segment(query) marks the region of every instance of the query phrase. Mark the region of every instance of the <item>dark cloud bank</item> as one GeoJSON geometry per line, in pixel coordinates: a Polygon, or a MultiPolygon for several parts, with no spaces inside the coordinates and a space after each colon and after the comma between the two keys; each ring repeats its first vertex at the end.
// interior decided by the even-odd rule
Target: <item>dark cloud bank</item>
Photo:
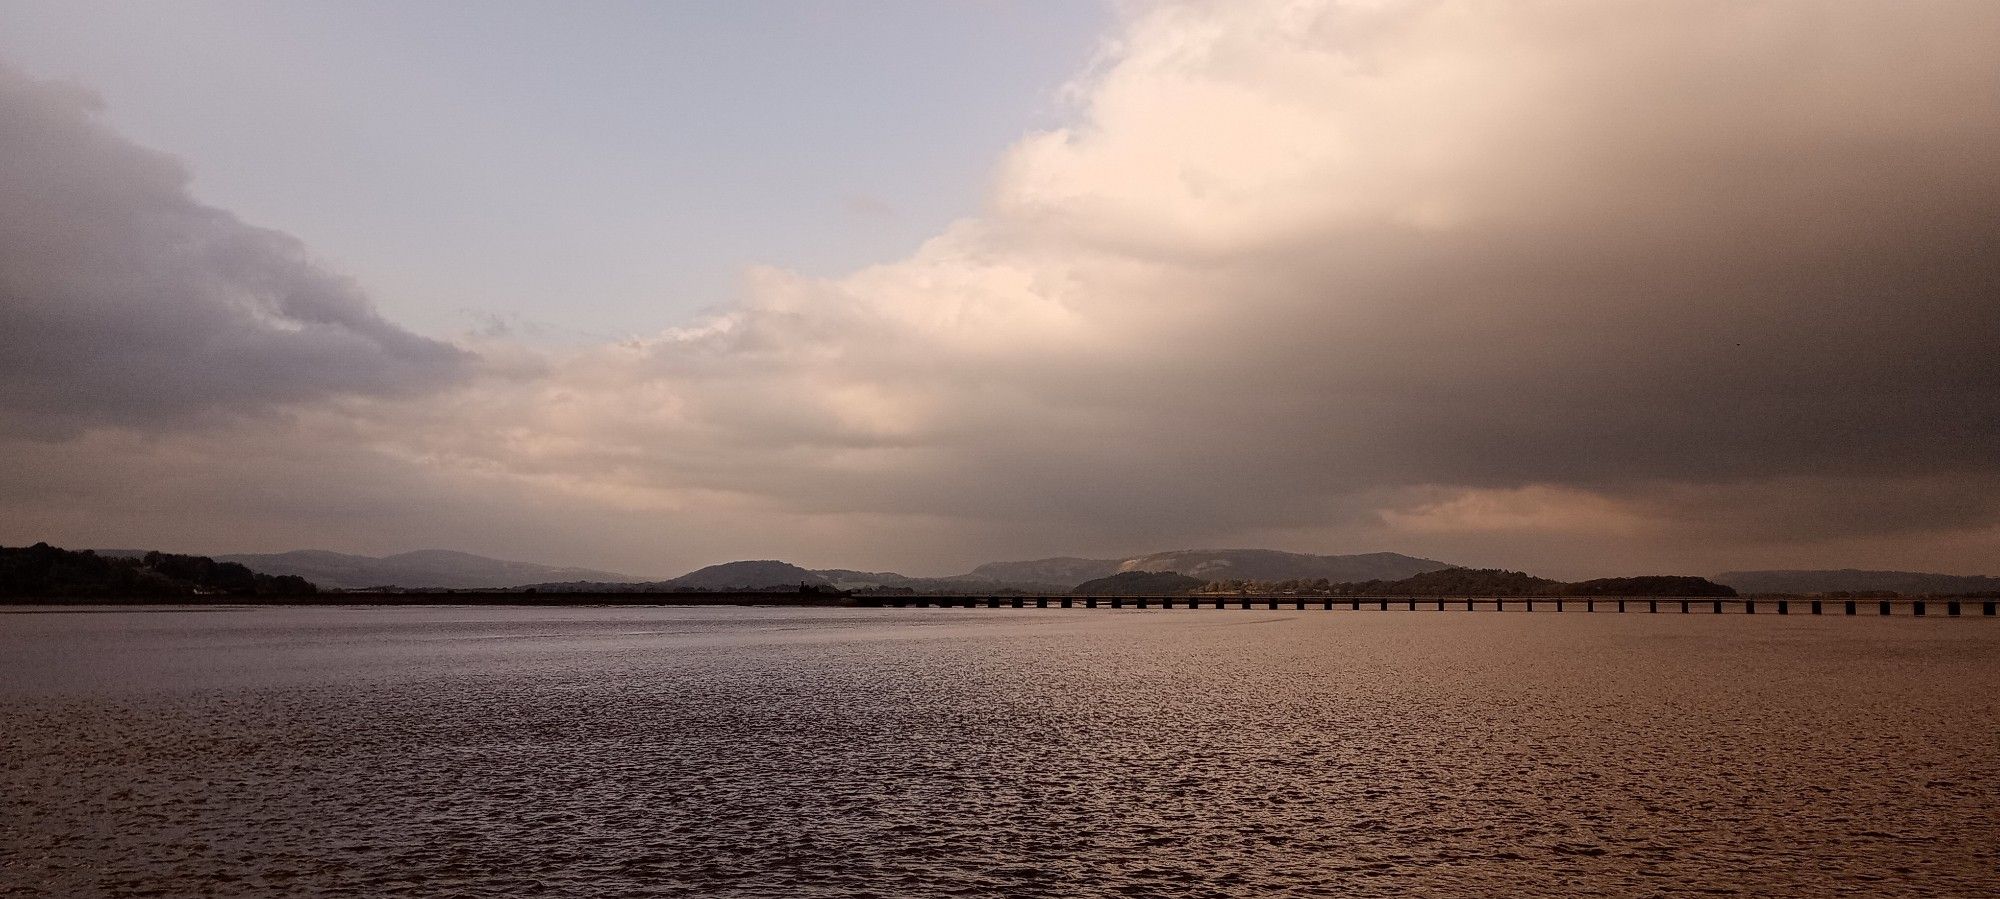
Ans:
{"type": "Polygon", "coordinates": [[[0,68],[0,405],[14,430],[62,434],[93,425],[149,426],[180,423],[206,414],[251,412],[346,394],[406,394],[451,380],[465,366],[462,352],[410,333],[382,319],[352,284],[314,264],[296,239],[252,226],[189,197],[187,172],[176,162],[111,133],[91,117],[97,102],[81,88],[35,81],[0,68]]]}
{"type": "MultiPolygon", "coordinates": [[[[6,79],[0,132],[4,411],[17,428],[152,427],[223,409],[295,406],[351,393],[404,398],[326,432],[386,453],[339,467],[421,484],[437,511],[400,507],[373,552],[446,541],[476,551],[641,570],[672,570],[738,556],[937,572],[996,557],[1119,553],[1253,540],[1321,553],[1386,549],[1574,577],[1650,568],[1877,566],[1989,570],[2000,549],[2000,145],[2000,7],[1992,4],[1410,4],[1314,10],[1249,3],[1166,5],[1139,12],[1081,94],[1076,125],[1023,140],[1001,165],[990,207],[900,262],[825,281],[762,272],[736,308],[659,337],[538,360],[533,377],[469,377],[463,352],[398,330],[285,239],[189,201],[178,167],[102,131],[73,92],[6,79]],[[580,522],[567,547],[597,542],[597,554],[537,552],[532,514],[580,522]]],[[[314,509],[300,507],[292,536],[224,550],[314,544],[314,509]]],[[[264,433],[265,472],[282,472],[284,433],[264,433]]]]}

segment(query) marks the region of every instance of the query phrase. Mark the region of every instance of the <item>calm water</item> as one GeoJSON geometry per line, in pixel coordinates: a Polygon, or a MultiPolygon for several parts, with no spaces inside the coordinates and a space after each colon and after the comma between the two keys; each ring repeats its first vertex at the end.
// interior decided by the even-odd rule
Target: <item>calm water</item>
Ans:
{"type": "Polygon", "coordinates": [[[1385,612],[680,609],[322,608],[0,614],[0,895],[1354,896],[1556,894],[1993,895],[2000,892],[2000,625],[1984,619],[1385,612]]]}

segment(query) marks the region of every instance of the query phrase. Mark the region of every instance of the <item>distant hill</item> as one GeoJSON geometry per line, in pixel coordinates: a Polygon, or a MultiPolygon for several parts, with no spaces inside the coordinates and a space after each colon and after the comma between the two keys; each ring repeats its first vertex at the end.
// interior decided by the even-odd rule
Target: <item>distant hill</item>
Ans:
{"type": "Polygon", "coordinates": [[[868,572],[839,569],[821,569],[814,572],[832,583],[837,590],[861,590],[879,587],[903,588],[920,593],[970,593],[1027,592],[1057,593],[1067,590],[1069,584],[1044,581],[994,580],[968,575],[941,577],[911,577],[891,572],[868,572]]]}
{"type": "Polygon", "coordinates": [[[30,547],[12,548],[0,547],[0,597],[56,600],[93,597],[170,599],[199,596],[301,596],[317,593],[315,585],[297,577],[256,573],[242,565],[203,557],[149,552],[134,556],[106,556],[88,550],[70,551],[39,543],[30,547]]]}
{"type": "Polygon", "coordinates": [[[916,579],[892,572],[871,572],[842,569],[820,569],[810,571],[838,589],[859,589],[882,586],[904,586],[916,579]]]}
{"type": "Polygon", "coordinates": [[[235,562],[265,574],[298,576],[327,588],[354,589],[382,586],[413,588],[503,588],[535,583],[568,581],[633,582],[641,579],[611,572],[502,560],[449,550],[421,550],[383,557],[354,555],[321,550],[299,550],[274,554],[235,554],[216,557],[221,561],[235,562]]]}
{"type": "Polygon", "coordinates": [[[1271,581],[1324,578],[1335,582],[1398,578],[1453,567],[1448,563],[1387,552],[1345,555],[1316,555],[1257,549],[1202,549],[1170,551],[1117,559],[1066,557],[982,564],[969,573],[946,579],[965,582],[986,581],[1036,585],[1035,589],[1049,589],[1124,572],[1171,572],[1209,581],[1236,580],[1271,581]]]}
{"type": "Polygon", "coordinates": [[[1562,592],[1567,595],[1584,596],[1733,596],[1738,593],[1734,588],[1699,577],[1685,576],[1639,576],[1597,579],[1567,584],[1562,592]]]}
{"type": "Polygon", "coordinates": [[[1220,550],[1187,550],[1159,553],[1123,560],[1117,566],[1118,571],[1169,571],[1209,581],[1240,580],[1268,581],[1325,579],[1335,582],[1399,579],[1454,567],[1448,563],[1387,552],[1346,555],[1318,555],[1254,549],[1224,549],[1220,550]]]}
{"type": "Polygon", "coordinates": [[[887,587],[923,593],[1065,592],[1069,585],[987,581],[974,579],[909,577],[893,572],[873,572],[845,569],[810,570],[780,560],[730,562],[712,566],[667,581],[611,583],[588,581],[544,582],[520,585],[542,592],[663,592],[717,590],[795,589],[801,585],[847,591],[859,591],[887,587]]]}
{"type": "Polygon", "coordinates": [[[1200,579],[1170,572],[1149,572],[1127,571],[1077,584],[1070,592],[1086,595],[1178,595],[1192,593],[1205,586],[1206,582],[1200,579]]]}
{"type": "MultiPolygon", "coordinates": [[[[1907,593],[2000,591],[2000,579],[1898,572],[1842,571],[1736,572],[1718,576],[1720,583],[1693,576],[1642,576],[1567,583],[1502,569],[1470,569],[1395,553],[1320,555],[1253,549],[1168,551],[1119,560],[1064,557],[984,564],[963,575],[936,578],[849,569],[809,569],[779,560],[744,560],[708,566],[667,581],[645,581],[613,573],[499,560],[459,552],[430,550],[379,558],[309,550],[269,555],[220,556],[264,575],[284,575],[345,589],[390,586],[412,589],[534,590],[538,592],[667,592],[819,589],[857,591],[884,589],[922,593],[1037,593],[1158,594],[1191,592],[1216,582],[1225,590],[1305,592],[1344,595],[1428,595],[1727,596],[1737,592],[1818,592],[1882,590],[1907,593]]],[[[132,550],[101,550],[91,557],[101,563],[127,556],[133,564],[159,556],[132,550]]]]}
{"type": "Polygon", "coordinates": [[[1119,571],[1122,559],[1093,559],[1073,557],[1055,557],[1037,560],[985,563],[974,568],[971,572],[945,579],[950,580],[1049,585],[1060,585],[1059,590],[1086,580],[1108,576],[1119,571]]]}
{"type": "Polygon", "coordinates": [[[831,586],[831,581],[812,571],[782,561],[762,560],[730,562],[706,567],[663,583],[669,588],[717,589],[796,588],[802,584],[810,586],[831,586]]]}
{"type": "MultiPolygon", "coordinates": [[[[408,589],[535,589],[543,591],[669,591],[817,587],[846,590],[893,588],[925,593],[1064,592],[1078,584],[1124,572],[1168,572],[1206,581],[1248,581],[1325,580],[1336,583],[1396,580],[1453,567],[1449,563],[1387,552],[1341,555],[1319,555],[1257,549],[1203,549],[1171,551],[1118,559],[1064,557],[984,563],[965,574],[941,577],[911,577],[895,572],[836,569],[813,570],[779,560],[741,560],[709,566],[670,580],[653,581],[612,572],[511,561],[446,550],[420,550],[380,558],[310,549],[274,554],[237,554],[217,557],[265,574],[298,576],[333,590],[392,586],[408,589]]],[[[107,550],[99,554],[135,554],[139,551],[107,550]]]]}
{"type": "Polygon", "coordinates": [[[1475,595],[1498,596],[1549,595],[1557,592],[1564,584],[1558,581],[1536,577],[1517,571],[1496,569],[1448,568],[1418,574],[1400,579],[1342,583],[1333,588],[1336,593],[1371,595],[1475,595]]]}
{"type": "MultiPolygon", "coordinates": [[[[1074,585],[1124,572],[1170,572],[1202,580],[1273,580],[1326,578],[1337,582],[1400,577],[1452,567],[1447,563],[1390,553],[1347,555],[1313,555],[1264,550],[1183,550],[1122,559],[1067,557],[985,563],[965,574],[942,577],[912,577],[893,572],[834,569],[813,570],[775,560],[733,562],[708,567],[665,582],[641,585],[641,589],[740,589],[766,587],[827,586],[843,590],[862,590],[880,587],[908,589],[920,593],[979,593],[1009,591],[1057,593],[1070,591],[1074,585]]],[[[543,588],[561,589],[571,585],[544,583],[543,588]]],[[[564,578],[573,582],[591,578],[564,578]]]]}
{"type": "Polygon", "coordinates": [[[1732,596],[1737,592],[1729,587],[1697,577],[1677,576],[1648,576],[1600,579],[1569,583],[1532,576],[1516,570],[1451,568],[1393,581],[1377,580],[1337,584],[1330,589],[1340,595],[1489,596],[1732,596]]]}
{"type": "Polygon", "coordinates": [[[1767,570],[1726,572],[1714,576],[1711,580],[1728,585],[1743,593],[1836,593],[1892,592],[1907,595],[1978,593],[2000,591],[2000,577],[1954,575],[1898,571],[1842,569],[1838,570],[1767,570]]]}

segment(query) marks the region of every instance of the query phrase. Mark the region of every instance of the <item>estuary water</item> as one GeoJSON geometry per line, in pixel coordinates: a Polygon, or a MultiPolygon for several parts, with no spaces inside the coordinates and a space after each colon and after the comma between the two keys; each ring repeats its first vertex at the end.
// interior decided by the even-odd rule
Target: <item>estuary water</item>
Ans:
{"type": "Polygon", "coordinates": [[[2000,626],[1988,619],[1396,611],[320,607],[0,612],[0,896],[995,896],[2000,895],[2000,626]]]}

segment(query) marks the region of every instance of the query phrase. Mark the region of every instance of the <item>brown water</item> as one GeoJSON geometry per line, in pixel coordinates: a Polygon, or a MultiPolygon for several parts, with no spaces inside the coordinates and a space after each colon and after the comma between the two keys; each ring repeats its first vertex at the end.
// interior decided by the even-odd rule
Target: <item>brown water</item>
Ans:
{"type": "Polygon", "coordinates": [[[315,608],[0,614],[0,895],[985,896],[2000,895],[2000,625],[1984,619],[1286,611],[315,608]]]}

